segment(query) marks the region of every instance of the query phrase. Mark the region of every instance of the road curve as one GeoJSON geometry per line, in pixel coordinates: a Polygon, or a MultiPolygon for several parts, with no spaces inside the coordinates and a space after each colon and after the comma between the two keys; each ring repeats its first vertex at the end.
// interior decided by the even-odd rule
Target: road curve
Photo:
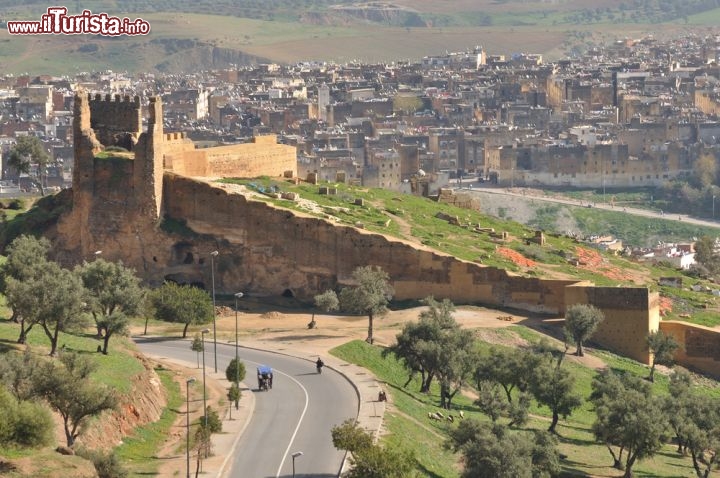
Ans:
{"type": "MultiPolygon", "coordinates": [[[[357,392],[345,377],[326,367],[321,375],[316,374],[314,363],[307,360],[266,351],[248,349],[240,347],[239,356],[246,366],[247,374],[245,381],[255,394],[255,410],[249,424],[236,446],[230,469],[224,476],[235,478],[288,478],[293,476],[292,453],[300,451],[304,454],[295,460],[296,478],[318,477],[323,478],[338,477],[345,454],[333,448],[330,432],[332,427],[349,418],[356,418],[359,406],[357,392]],[[270,365],[274,371],[273,389],[266,392],[256,390],[255,370],[258,364],[270,365]]],[[[195,356],[187,340],[169,339],[165,340],[134,338],[141,351],[157,356],[183,360],[193,363],[195,356]]],[[[224,371],[230,361],[235,355],[234,345],[217,344],[218,371],[224,371]]],[[[206,347],[206,360],[212,353],[212,347],[206,347]]]]}

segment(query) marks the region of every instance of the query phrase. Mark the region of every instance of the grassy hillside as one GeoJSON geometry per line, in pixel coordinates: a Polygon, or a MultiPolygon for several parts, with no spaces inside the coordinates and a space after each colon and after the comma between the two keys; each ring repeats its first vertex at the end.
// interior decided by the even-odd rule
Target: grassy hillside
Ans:
{"type": "MultiPolygon", "coordinates": [[[[543,247],[529,240],[535,235],[536,228],[497,217],[415,196],[403,195],[380,189],[369,189],[341,184],[331,184],[338,190],[336,195],[319,194],[319,185],[297,184],[266,179],[226,179],[222,182],[241,184],[256,194],[256,199],[270,202],[278,206],[329,219],[336,223],[351,226],[361,225],[364,229],[395,237],[449,254],[462,259],[500,268],[531,277],[589,280],[600,286],[643,286],[659,292],[665,298],[662,309],[665,318],[684,320],[709,326],[720,325],[720,301],[708,291],[719,288],[711,281],[689,276],[665,264],[654,266],[598,251],[548,227],[545,236],[546,241],[543,247]],[[659,277],[683,276],[683,288],[658,286],[659,277]],[[276,199],[274,192],[291,191],[300,194],[300,201],[276,199]],[[705,291],[692,291],[691,286],[699,286],[705,291]],[[497,237],[502,232],[507,233],[507,240],[497,237]],[[356,199],[363,199],[362,207],[355,204],[356,199]],[[449,223],[448,218],[457,219],[457,224],[449,223]]],[[[622,231],[646,231],[651,236],[662,233],[666,241],[676,237],[685,240],[704,234],[717,234],[717,229],[692,226],[678,222],[650,219],[601,210],[575,207],[579,222],[587,211],[593,211],[592,219],[587,217],[588,227],[597,227],[599,232],[606,233],[611,226],[622,231]]],[[[538,203],[535,207],[542,213],[547,203],[538,203]]],[[[558,217],[555,212],[548,217],[558,217]]]]}
{"type": "MultiPolygon", "coordinates": [[[[427,414],[439,409],[438,389],[434,388],[429,394],[418,393],[419,381],[415,380],[406,388],[401,388],[407,379],[407,371],[392,357],[382,358],[381,349],[360,341],[355,341],[331,350],[332,354],[350,362],[358,364],[372,371],[392,396],[392,404],[385,415],[386,434],[383,441],[405,448],[414,454],[420,476],[450,478],[459,477],[458,458],[443,447],[449,429],[457,424],[429,420],[427,414]]],[[[617,476],[620,472],[612,468],[612,460],[605,446],[595,442],[591,429],[595,414],[586,402],[581,408],[559,423],[559,451],[567,457],[562,462],[563,476],[617,476]]],[[[653,477],[678,477],[693,476],[691,460],[676,453],[676,446],[668,444],[654,458],[642,461],[633,469],[636,476],[653,477]]],[[[483,337],[494,337],[493,342],[515,342],[520,344],[537,341],[541,335],[520,325],[507,330],[483,330],[483,337]]],[[[570,369],[576,381],[575,389],[586,400],[589,396],[595,370],[567,360],[564,365],[570,369]]],[[[648,369],[636,363],[607,353],[598,354],[609,368],[646,377],[648,369]]],[[[454,399],[454,414],[463,409],[466,418],[474,418],[485,421],[490,420],[473,404],[472,393],[454,399]]],[[[525,429],[547,429],[551,415],[546,408],[536,406],[531,411],[532,418],[525,429]]],[[[704,380],[696,386],[701,393],[717,397],[720,393],[717,382],[704,380]]],[[[667,376],[661,376],[654,385],[655,393],[667,396],[667,376]]],[[[489,347],[488,342],[482,341],[477,343],[480,349],[489,347]]]]}

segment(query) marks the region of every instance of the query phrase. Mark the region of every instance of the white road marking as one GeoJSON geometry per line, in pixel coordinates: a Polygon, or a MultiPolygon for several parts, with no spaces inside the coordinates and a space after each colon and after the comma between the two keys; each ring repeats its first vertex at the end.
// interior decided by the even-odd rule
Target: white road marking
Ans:
{"type": "MultiPolygon", "coordinates": [[[[280,476],[283,467],[298,432],[307,410],[309,403],[309,395],[306,388],[295,378],[279,370],[273,369],[273,371],[285,376],[297,384],[302,390],[305,396],[305,402],[304,407],[294,431],[287,446],[276,474],[276,478],[280,476]]],[[[242,360],[257,365],[261,365],[261,363],[250,360],[244,359],[242,360]]]]}

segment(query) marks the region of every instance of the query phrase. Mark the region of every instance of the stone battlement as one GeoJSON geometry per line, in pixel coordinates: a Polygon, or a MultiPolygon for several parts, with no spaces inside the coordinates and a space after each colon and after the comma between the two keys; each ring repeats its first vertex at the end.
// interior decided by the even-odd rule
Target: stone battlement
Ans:
{"type": "Polygon", "coordinates": [[[141,106],[140,98],[137,96],[134,97],[108,94],[104,96],[98,94],[92,95],[88,94],[88,100],[90,115],[91,127],[99,134],[101,142],[104,144],[103,139],[107,140],[108,136],[120,132],[128,133],[137,137],[141,132],[142,125],[141,106]],[[102,134],[104,130],[109,134],[102,134]]]}
{"type": "Polygon", "coordinates": [[[173,141],[182,140],[186,139],[186,133],[184,132],[172,132],[170,133],[165,133],[165,140],[168,141],[173,141]]]}

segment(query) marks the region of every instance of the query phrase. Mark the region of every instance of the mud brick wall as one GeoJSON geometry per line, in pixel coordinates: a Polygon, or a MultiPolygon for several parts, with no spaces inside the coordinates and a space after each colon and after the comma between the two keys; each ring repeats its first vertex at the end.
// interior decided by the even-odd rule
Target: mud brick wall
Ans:
{"type": "Polygon", "coordinates": [[[650,355],[647,349],[645,340],[648,333],[659,328],[659,295],[644,288],[598,287],[583,285],[572,285],[566,288],[565,302],[567,307],[576,304],[589,303],[600,309],[604,314],[605,318],[593,336],[591,340],[617,353],[634,359],[647,364],[650,360],[650,355]]]}
{"type": "Polygon", "coordinates": [[[677,363],[688,368],[697,370],[715,377],[720,377],[720,331],[701,326],[679,321],[662,321],[659,325],[661,332],[673,336],[682,347],[675,352],[675,359],[677,363]]]}
{"type": "Polygon", "coordinates": [[[213,234],[227,241],[227,247],[240,256],[237,261],[246,267],[229,269],[219,281],[230,291],[250,288],[259,294],[280,294],[289,288],[295,296],[306,300],[326,288],[346,283],[357,266],[379,265],[390,275],[397,300],[424,298],[431,295],[461,303],[480,303],[557,314],[564,306],[564,288],[575,281],[553,281],[515,276],[504,270],[464,261],[402,241],[350,227],[338,226],[324,220],[280,210],[264,202],[247,200],[243,195],[229,193],[222,189],[169,173],[165,178],[165,210],[171,217],[184,218],[193,230],[202,234],[213,234]]]}
{"type": "Polygon", "coordinates": [[[293,176],[297,176],[297,169],[296,148],[275,143],[276,136],[272,135],[255,142],[188,151],[171,150],[166,154],[165,164],[168,169],[175,173],[187,176],[222,177],[244,177],[248,178],[261,176],[282,177],[286,171],[293,171],[293,176]]]}

